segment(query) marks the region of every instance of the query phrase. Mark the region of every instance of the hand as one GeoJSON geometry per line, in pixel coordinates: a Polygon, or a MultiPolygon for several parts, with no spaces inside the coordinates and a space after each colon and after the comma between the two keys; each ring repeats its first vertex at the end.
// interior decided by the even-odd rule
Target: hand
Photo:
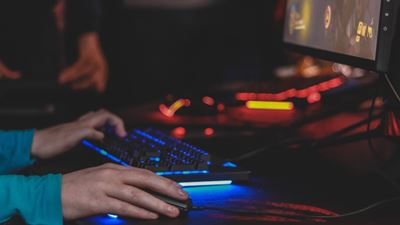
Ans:
{"type": "Polygon", "coordinates": [[[368,71],[358,68],[356,68],[346,65],[336,63],[333,65],[333,69],[334,71],[342,73],[343,75],[349,78],[357,78],[364,77],[368,72],[368,71]]]}
{"type": "Polygon", "coordinates": [[[18,71],[14,71],[10,69],[4,64],[0,61],[0,79],[4,77],[5,78],[14,80],[16,79],[20,79],[21,77],[21,73],[18,71]]]}
{"type": "Polygon", "coordinates": [[[75,90],[83,90],[94,89],[100,93],[105,91],[108,78],[108,66],[105,58],[101,49],[99,38],[96,33],[87,33],[82,36],[79,41],[79,47],[80,55],[76,63],[71,66],[60,73],[59,82],[62,84],[67,84],[71,86],[75,90]]]}
{"type": "Polygon", "coordinates": [[[42,130],[36,132],[33,139],[32,149],[31,152],[34,157],[42,159],[47,159],[55,156],[67,151],[67,150],[71,149],[78,144],[84,139],[89,139],[100,140],[104,138],[104,134],[96,129],[108,124],[115,127],[115,131],[117,135],[123,137],[127,135],[124,126],[123,122],[121,119],[105,110],[98,111],[89,113],[83,116],[75,122],[68,123],[42,130]]]}
{"type": "Polygon", "coordinates": [[[128,217],[143,219],[157,219],[159,215],[163,215],[174,218],[180,214],[178,209],[154,197],[142,190],[149,190],[184,201],[188,199],[188,194],[176,183],[168,179],[158,176],[151,172],[143,169],[123,167],[113,164],[107,164],[99,167],[91,168],[68,174],[63,176],[62,181],[62,201],[63,215],[66,220],[72,220],[93,215],[104,214],[110,213],[128,217]]]}

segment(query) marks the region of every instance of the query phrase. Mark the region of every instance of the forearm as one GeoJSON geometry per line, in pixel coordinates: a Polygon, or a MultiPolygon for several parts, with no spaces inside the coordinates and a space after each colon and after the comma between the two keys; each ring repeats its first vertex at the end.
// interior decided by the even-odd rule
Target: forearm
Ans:
{"type": "Polygon", "coordinates": [[[33,138],[35,131],[33,130],[28,130],[24,131],[11,131],[7,132],[3,131],[0,131],[0,174],[7,174],[15,172],[19,170],[32,164],[34,161],[31,156],[31,150],[33,138]]]}
{"type": "Polygon", "coordinates": [[[61,193],[61,175],[48,175],[43,177],[33,176],[35,177],[13,176],[0,176],[0,223],[7,221],[14,215],[19,214],[24,219],[27,224],[56,225],[60,225],[63,224],[62,214],[61,193]]]}

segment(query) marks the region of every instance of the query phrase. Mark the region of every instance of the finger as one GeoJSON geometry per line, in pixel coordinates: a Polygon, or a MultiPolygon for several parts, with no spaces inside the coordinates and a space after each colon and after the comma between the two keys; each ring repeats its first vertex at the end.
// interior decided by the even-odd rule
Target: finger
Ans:
{"type": "Polygon", "coordinates": [[[103,213],[111,213],[119,215],[133,218],[144,219],[157,219],[158,215],[149,211],[135,206],[117,199],[113,198],[109,198],[107,202],[104,204],[108,204],[107,211],[103,213]]]}
{"type": "Polygon", "coordinates": [[[103,93],[105,91],[107,84],[107,74],[106,69],[100,69],[100,70],[96,72],[93,76],[94,76],[94,85],[96,89],[99,93],[103,93]]]}
{"type": "Polygon", "coordinates": [[[103,140],[105,135],[101,132],[93,128],[87,128],[89,129],[84,129],[84,134],[82,139],[99,140],[103,140]]]}
{"type": "Polygon", "coordinates": [[[126,137],[127,133],[125,129],[123,121],[118,117],[111,113],[105,110],[101,110],[97,112],[96,112],[89,121],[91,127],[97,128],[103,126],[108,123],[110,125],[114,127],[115,127],[115,131],[117,135],[121,137],[126,137]]]}
{"type": "Polygon", "coordinates": [[[96,114],[95,113],[94,111],[91,111],[87,113],[79,118],[78,121],[82,121],[85,120],[90,117],[94,115],[92,114],[96,114]]]}
{"type": "Polygon", "coordinates": [[[130,186],[126,185],[125,187],[121,188],[113,188],[108,192],[109,196],[131,204],[147,210],[173,218],[177,217],[179,214],[179,210],[175,207],[164,202],[148,193],[145,192],[137,188],[130,186]]]}
{"type": "Polygon", "coordinates": [[[124,166],[123,166],[113,163],[107,163],[100,166],[102,168],[106,168],[120,170],[124,170],[128,168],[124,166]]]}
{"type": "Polygon", "coordinates": [[[96,82],[91,76],[93,75],[87,75],[88,77],[84,79],[80,79],[75,81],[71,84],[72,89],[77,90],[86,90],[97,87],[96,86],[96,82]]]}
{"type": "Polygon", "coordinates": [[[147,170],[136,168],[129,168],[129,170],[123,171],[122,175],[123,177],[123,181],[127,184],[144,189],[150,190],[179,200],[188,200],[188,193],[185,192],[180,185],[175,182],[171,180],[157,175],[147,170]]]}
{"type": "Polygon", "coordinates": [[[84,60],[80,60],[70,67],[64,70],[61,74],[59,78],[59,82],[62,84],[69,83],[77,80],[82,78],[83,77],[88,75],[93,70],[93,66],[89,63],[88,63],[84,60]]]}

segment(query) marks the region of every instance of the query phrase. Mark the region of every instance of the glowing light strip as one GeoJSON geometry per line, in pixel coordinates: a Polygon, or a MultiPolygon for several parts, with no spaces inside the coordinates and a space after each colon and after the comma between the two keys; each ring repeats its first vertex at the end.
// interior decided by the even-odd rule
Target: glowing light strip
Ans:
{"type": "Polygon", "coordinates": [[[118,215],[112,214],[107,214],[107,216],[113,219],[117,219],[118,217],[118,215]]]}
{"type": "Polygon", "coordinates": [[[343,85],[345,81],[341,78],[333,78],[333,79],[311,86],[307,88],[298,90],[299,89],[291,89],[278,93],[249,93],[245,92],[241,93],[237,93],[235,97],[237,101],[256,101],[254,100],[263,101],[284,101],[290,98],[297,98],[301,99],[306,98],[310,95],[314,93],[325,92],[343,85]]]}
{"type": "Polygon", "coordinates": [[[102,155],[105,156],[115,162],[127,167],[130,166],[127,163],[121,160],[110,154],[106,151],[105,150],[98,147],[89,142],[90,141],[85,140],[81,142],[83,143],[82,144],[96,151],[102,155]]]}
{"type": "Polygon", "coordinates": [[[265,101],[250,101],[246,102],[246,107],[249,109],[255,109],[274,110],[293,110],[294,108],[294,106],[292,102],[283,102],[265,101]]]}
{"type": "Polygon", "coordinates": [[[162,145],[163,145],[167,144],[163,141],[144,132],[140,130],[136,130],[138,129],[134,130],[135,133],[142,136],[143,137],[147,138],[156,142],[162,145]]]}
{"type": "Polygon", "coordinates": [[[223,165],[224,167],[229,168],[237,168],[237,165],[231,162],[225,162],[223,165]]]}
{"type": "Polygon", "coordinates": [[[184,182],[178,183],[183,187],[190,187],[207,186],[215,186],[224,185],[228,185],[232,184],[232,180],[222,180],[220,181],[210,181],[192,182],[184,182]]]}
{"type": "Polygon", "coordinates": [[[195,170],[191,171],[174,171],[160,172],[156,172],[156,174],[160,176],[177,175],[182,175],[199,174],[207,174],[210,172],[207,170],[200,170],[198,171],[195,170]]]}

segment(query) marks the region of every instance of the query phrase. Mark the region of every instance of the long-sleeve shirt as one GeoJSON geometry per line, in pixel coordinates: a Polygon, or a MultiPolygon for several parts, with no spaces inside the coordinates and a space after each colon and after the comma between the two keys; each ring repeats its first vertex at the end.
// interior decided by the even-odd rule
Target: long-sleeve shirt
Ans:
{"type": "Polygon", "coordinates": [[[17,175],[10,175],[25,167],[29,166],[35,162],[31,157],[31,148],[34,134],[34,130],[26,131],[12,131],[6,132],[0,131],[0,224],[17,215],[21,216],[27,224],[39,225],[59,225],[63,224],[61,196],[61,186],[62,182],[61,175],[49,175],[41,177],[37,176],[28,177],[17,175]]]}

